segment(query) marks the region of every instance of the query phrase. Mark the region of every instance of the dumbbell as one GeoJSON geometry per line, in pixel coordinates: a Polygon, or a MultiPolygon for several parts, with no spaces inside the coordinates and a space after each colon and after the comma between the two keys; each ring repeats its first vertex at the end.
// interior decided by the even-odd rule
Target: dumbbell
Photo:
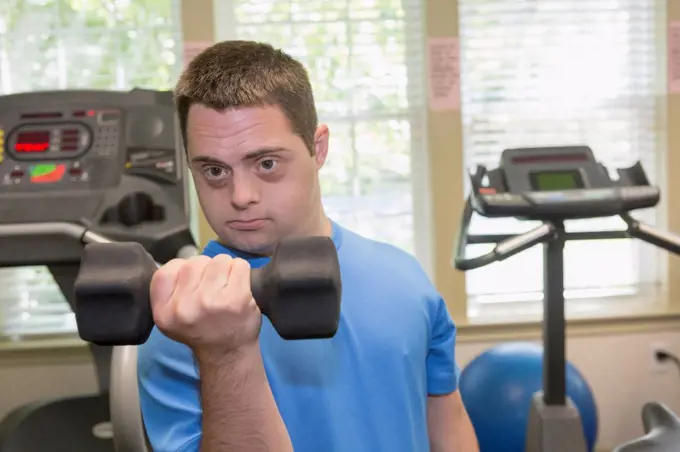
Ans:
{"type": "MultiPolygon", "coordinates": [[[[277,333],[285,340],[333,338],[339,326],[341,290],[340,270],[336,248],[329,237],[286,238],[279,243],[269,263],[261,268],[251,270],[251,292],[262,313],[269,318],[277,333]]],[[[150,283],[159,266],[141,244],[134,242],[112,242],[108,243],[91,243],[85,246],[80,268],[74,287],[76,321],[81,339],[99,345],[138,345],[146,342],[154,326],[150,300],[150,283]]]]}

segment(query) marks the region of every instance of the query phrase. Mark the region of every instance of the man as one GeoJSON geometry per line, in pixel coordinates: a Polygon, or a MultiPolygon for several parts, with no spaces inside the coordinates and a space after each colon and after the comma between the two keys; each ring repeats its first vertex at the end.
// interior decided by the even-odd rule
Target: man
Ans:
{"type": "Polygon", "coordinates": [[[139,353],[139,374],[141,405],[150,442],[156,452],[218,451],[377,452],[472,452],[478,449],[474,433],[457,389],[459,371],[454,356],[456,329],[441,298],[413,257],[389,245],[364,238],[327,219],[322,206],[318,174],[329,153],[329,129],[318,124],[311,86],[303,65],[268,45],[238,40],[215,44],[194,59],[175,88],[178,113],[200,205],[218,240],[208,243],[202,255],[185,261],[173,260],[158,270],[150,287],[156,328],[139,353]],[[268,320],[261,316],[249,290],[249,270],[266,264],[277,242],[283,237],[329,235],[338,249],[343,288],[340,326],[334,339],[286,341],[279,337],[268,320]]]}

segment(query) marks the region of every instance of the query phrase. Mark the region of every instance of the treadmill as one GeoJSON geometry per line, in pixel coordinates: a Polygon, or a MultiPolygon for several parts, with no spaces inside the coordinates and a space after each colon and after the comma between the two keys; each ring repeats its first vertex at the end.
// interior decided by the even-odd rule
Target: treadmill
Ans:
{"type": "MultiPolygon", "coordinates": [[[[196,254],[196,245],[189,226],[189,194],[186,178],[185,156],[171,92],[135,89],[128,91],[67,90],[63,91],[22,93],[0,96],[0,267],[46,266],[73,310],[73,289],[85,243],[89,241],[129,241],[141,243],[158,262],[164,263],[177,256],[196,254]]],[[[122,378],[136,389],[136,348],[114,348],[88,344],[93,355],[99,386],[98,394],[35,402],[12,411],[0,424],[0,452],[110,452],[125,450],[118,439],[133,434],[141,441],[143,431],[139,407],[133,407],[129,415],[120,404],[131,399],[118,397],[122,378]],[[122,412],[137,420],[135,432],[119,432],[110,414],[122,412]]]]}
{"type": "MultiPolygon", "coordinates": [[[[506,149],[502,153],[499,166],[491,170],[479,165],[475,172],[470,174],[471,192],[466,202],[457,241],[454,265],[458,270],[468,271],[506,259],[539,244],[543,244],[544,284],[543,309],[543,390],[533,395],[526,437],[526,452],[586,452],[586,443],[578,410],[566,394],[564,266],[563,250],[566,240],[637,238],[675,254],[680,253],[680,237],[658,230],[633,218],[629,212],[656,206],[660,199],[660,189],[651,185],[640,162],[628,168],[617,169],[618,178],[612,180],[606,167],[595,160],[592,150],[586,146],[558,146],[552,147],[506,149]],[[541,225],[523,234],[470,236],[468,232],[473,212],[488,218],[514,217],[521,220],[540,221],[541,225]],[[618,216],[627,224],[627,231],[565,232],[565,220],[618,216]],[[496,243],[493,250],[480,256],[468,257],[465,253],[467,244],[496,243]]],[[[677,426],[670,429],[664,429],[661,443],[641,438],[634,448],[624,450],[665,452],[669,435],[676,435],[679,441],[672,446],[680,450],[679,430],[677,426]]],[[[671,416],[666,408],[666,418],[671,416]]]]}

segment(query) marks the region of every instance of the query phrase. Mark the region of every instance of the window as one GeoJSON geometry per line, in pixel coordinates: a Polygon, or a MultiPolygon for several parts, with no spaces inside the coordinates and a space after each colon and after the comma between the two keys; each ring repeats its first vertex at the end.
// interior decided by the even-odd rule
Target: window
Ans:
{"type": "MultiPolygon", "coordinates": [[[[136,87],[159,89],[171,89],[181,68],[180,48],[179,0],[121,0],[106,2],[91,0],[1,0],[0,5],[0,94],[30,91],[76,88],[127,90],[136,87]]],[[[50,274],[44,267],[0,268],[0,334],[6,337],[18,337],[36,334],[56,334],[76,331],[74,318],[69,307],[50,274]]]]}
{"type": "MultiPolygon", "coordinates": [[[[664,72],[657,44],[665,6],[654,0],[556,0],[534,1],[502,0],[459,0],[461,49],[461,72],[464,155],[466,170],[479,163],[491,168],[497,167],[502,149],[514,147],[585,144],[590,146],[598,160],[611,167],[628,166],[640,160],[652,180],[658,183],[657,164],[661,140],[658,100],[664,72]]],[[[569,242],[565,250],[565,295],[567,299],[605,297],[639,293],[644,285],[657,281],[659,275],[655,251],[635,239],[569,242]]],[[[481,315],[485,310],[508,306],[540,307],[536,301],[542,299],[542,249],[539,245],[506,261],[466,273],[470,317],[481,315]]],[[[516,233],[536,226],[509,219],[488,219],[475,215],[469,233],[516,233]]],[[[566,223],[567,230],[626,229],[618,217],[566,223]]],[[[488,251],[492,246],[475,245],[468,248],[470,256],[488,251]]],[[[634,214],[640,219],[654,224],[654,211],[634,214]]]]}
{"type": "Polygon", "coordinates": [[[324,204],[329,216],[344,226],[370,237],[391,243],[417,256],[425,268],[429,271],[427,188],[424,106],[422,1],[418,0],[344,0],[332,2],[317,0],[218,0],[216,4],[216,39],[246,39],[267,42],[299,59],[308,69],[313,86],[320,121],[329,125],[331,140],[329,156],[321,175],[324,204]]]}

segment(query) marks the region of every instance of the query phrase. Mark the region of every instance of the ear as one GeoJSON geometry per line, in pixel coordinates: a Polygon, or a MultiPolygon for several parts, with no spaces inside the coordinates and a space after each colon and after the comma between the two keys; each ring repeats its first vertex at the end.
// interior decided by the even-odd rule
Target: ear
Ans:
{"type": "Polygon", "coordinates": [[[317,127],[314,139],[315,153],[314,157],[316,162],[317,170],[320,170],[323,166],[326,160],[328,152],[329,142],[329,128],[324,124],[322,124],[317,127]]]}

